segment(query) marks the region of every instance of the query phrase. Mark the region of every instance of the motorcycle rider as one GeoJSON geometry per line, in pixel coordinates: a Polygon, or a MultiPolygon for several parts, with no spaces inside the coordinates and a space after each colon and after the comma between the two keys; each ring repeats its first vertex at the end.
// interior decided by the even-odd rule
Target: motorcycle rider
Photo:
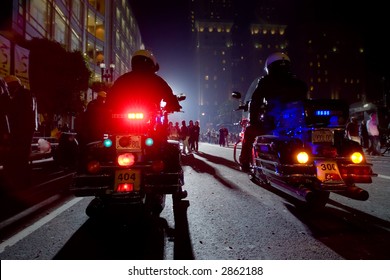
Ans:
{"type": "Polygon", "coordinates": [[[265,64],[265,69],[266,75],[259,79],[257,86],[252,95],[249,107],[249,124],[245,129],[240,157],[241,170],[247,173],[250,169],[250,164],[252,156],[252,146],[256,136],[267,134],[271,134],[277,125],[277,121],[280,116],[283,104],[294,101],[303,100],[307,98],[308,87],[305,82],[295,77],[291,72],[291,62],[289,57],[284,53],[280,52],[276,52],[267,57],[265,64]]]}
{"type": "Polygon", "coordinates": [[[181,107],[171,88],[165,80],[155,73],[159,70],[159,65],[156,60],[155,56],[150,51],[141,49],[133,53],[131,64],[132,71],[124,74],[117,79],[114,83],[107,95],[106,102],[107,107],[112,110],[124,108],[128,104],[132,104],[141,103],[141,104],[159,108],[162,99],[166,104],[165,109],[171,112],[180,111],[181,107]]]}
{"type": "MultiPolygon", "coordinates": [[[[162,99],[166,103],[165,110],[169,112],[173,112],[180,111],[181,107],[177,98],[168,84],[163,78],[156,74],[159,69],[159,65],[155,57],[151,51],[143,49],[134,52],[131,61],[131,71],[124,74],[117,79],[107,93],[106,102],[106,107],[108,111],[117,112],[123,112],[123,109],[129,106],[139,105],[145,108],[145,106],[151,110],[155,110],[160,108],[162,99]]],[[[159,136],[167,139],[168,135],[167,131],[168,127],[160,131],[159,136]]],[[[184,198],[187,196],[187,192],[182,190],[178,197],[184,198]]]]}

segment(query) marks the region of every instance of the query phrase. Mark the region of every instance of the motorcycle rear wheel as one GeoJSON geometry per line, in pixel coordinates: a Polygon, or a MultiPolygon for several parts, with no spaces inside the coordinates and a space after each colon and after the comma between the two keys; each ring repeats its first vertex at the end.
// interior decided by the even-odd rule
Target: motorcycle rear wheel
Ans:
{"type": "Polygon", "coordinates": [[[306,200],[305,207],[311,210],[320,210],[324,208],[329,200],[330,192],[313,192],[310,196],[306,198],[306,200]]]}

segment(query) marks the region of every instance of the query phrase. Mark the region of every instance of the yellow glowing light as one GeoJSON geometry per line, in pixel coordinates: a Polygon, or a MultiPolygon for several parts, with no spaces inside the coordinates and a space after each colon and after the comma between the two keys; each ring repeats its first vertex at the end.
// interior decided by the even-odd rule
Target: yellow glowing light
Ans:
{"type": "Polygon", "coordinates": [[[363,160],[363,155],[359,152],[354,152],[351,156],[351,158],[352,162],[358,164],[356,163],[361,163],[363,160]]]}
{"type": "Polygon", "coordinates": [[[296,157],[298,162],[303,164],[308,162],[309,158],[309,155],[305,152],[299,152],[296,157]]]}

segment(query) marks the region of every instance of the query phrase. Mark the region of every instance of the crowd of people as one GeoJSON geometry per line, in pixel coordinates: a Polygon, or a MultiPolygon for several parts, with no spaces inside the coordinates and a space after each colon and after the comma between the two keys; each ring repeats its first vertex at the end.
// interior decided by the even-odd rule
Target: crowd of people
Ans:
{"type": "Polygon", "coordinates": [[[178,121],[174,125],[172,121],[168,123],[168,139],[173,140],[180,141],[182,144],[182,153],[185,155],[189,154],[193,152],[197,152],[199,148],[200,132],[200,126],[199,121],[190,120],[187,125],[186,121],[182,120],[180,126],[178,121]]]}
{"type": "Polygon", "coordinates": [[[238,133],[232,133],[224,126],[220,126],[219,129],[211,128],[207,128],[207,130],[201,130],[199,121],[195,121],[191,120],[188,123],[183,119],[180,126],[179,122],[169,122],[168,127],[168,139],[180,141],[182,148],[182,153],[185,155],[198,151],[199,147],[199,142],[201,142],[218,145],[221,147],[228,147],[234,144],[238,141],[240,137],[238,133]]]}
{"type": "Polygon", "coordinates": [[[346,126],[346,136],[347,138],[356,142],[360,144],[365,150],[367,154],[375,156],[380,156],[382,155],[381,151],[380,130],[379,131],[377,112],[371,112],[368,120],[363,120],[359,122],[358,117],[352,116],[346,126]]]}

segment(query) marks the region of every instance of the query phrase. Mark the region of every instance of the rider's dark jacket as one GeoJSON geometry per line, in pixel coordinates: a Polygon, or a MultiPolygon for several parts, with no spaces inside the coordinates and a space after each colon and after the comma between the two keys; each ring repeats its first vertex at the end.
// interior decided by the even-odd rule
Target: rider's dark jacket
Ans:
{"type": "Polygon", "coordinates": [[[263,129],[270,130],[274,129],[282,112],[284,104],[294,101],[303,100],[307,98],[308,87],[307,87],[306,83],[299,79],[288,73],[275,73],[262,77],[259,81],[257,87],[253,93],[249,108],[250,122],[253,125],[260,125],[261,116],[263,113],[263,129]]]}
{"type": "Polygon", "coordinates": [[[252,95],[249,108],[250,125],[246,129],[244,135],[240,157],[240,164],[245,165],[251,161],[251,155],[252,145],[256,136],[263,134],[274,134],[276,128],[281,117],[284,105],[288,102],[303,100],[307,98],[308,87],[307,87],[306,83],[293,76],[289,71],[278,71],[275,69],[270,74],[261,78],[260,79],[257,86],[252,95]]]}
{"type": "Polygon", "coordinates": [[[123,75],[117,79],[107,94],[106,103],[107,108],[113,110],[126,108],[127,103],[128,105],[138,103],[147,104],[159,108],[162,98],[167,104],[167,111],[179,111],[181,107],[176,97],[173,93],[171,88],[163,78],[154,73],[145,71],[136,71],[134,70],[123,75]]]}

